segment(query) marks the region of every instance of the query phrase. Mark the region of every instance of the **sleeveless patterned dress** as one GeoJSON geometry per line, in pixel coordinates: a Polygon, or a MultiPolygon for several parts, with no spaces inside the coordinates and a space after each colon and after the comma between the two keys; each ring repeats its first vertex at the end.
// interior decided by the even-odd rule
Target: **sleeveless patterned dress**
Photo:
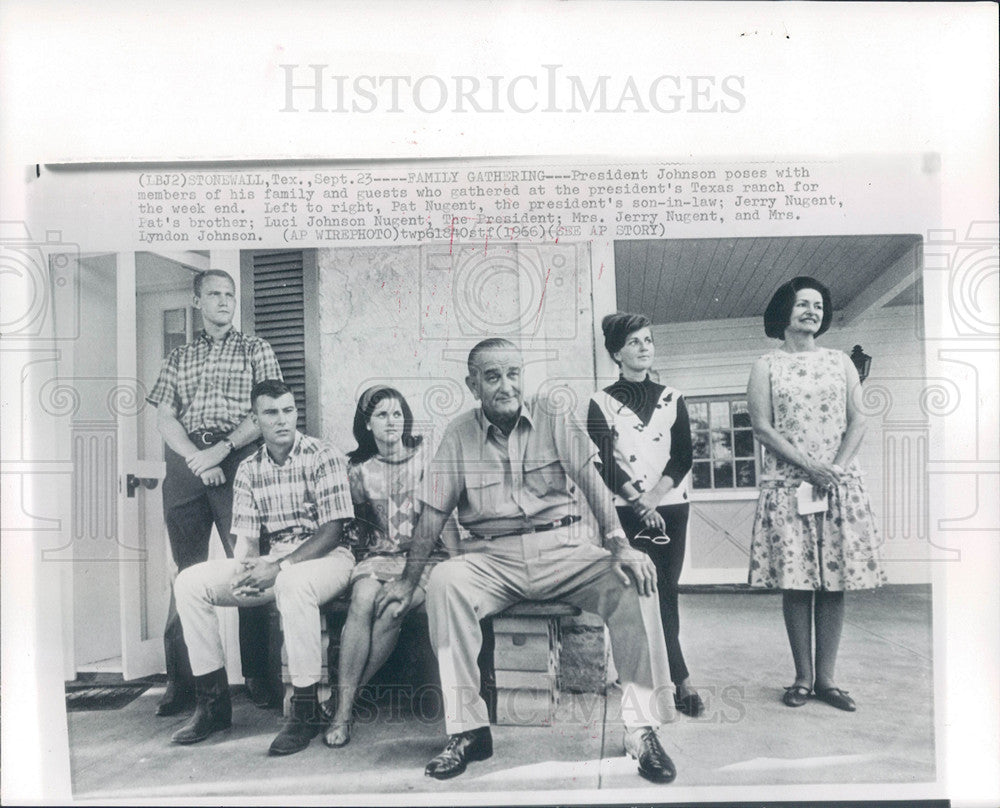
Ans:
{"type": "MultiPolygon", "coordinates": [[[[352,572],[351,583],[369,576],[383,582],[398,578],[402,573],[421,509],[417,491],[431,460],[431,455],[422,442],[411,455],[398,460],[391,460],[377,455],[359,464],[349,464],[348,471],[352,499],[356,507],[364,506],[366,518],[355,518],[350,524],[348,530],[358,562],[352,572]]],[[[421,575],[421,586],[425,588],[434,563],[448,556],[443,544],[439,538],[421,575]]]]}
{"type": "MultiPolygon", "coordinates": [[[[796,489],[806,476],[803,470],[765,450],[758,503],[754,522],[748,579],[751,586],[782,589],[838,591],[874,588],[886,582],[878,557],[881,540],[856,458],[847,468],[844,481],[829,492],[827,512],[799,516],[797,510],[796,489]]],[[[774,428],[801,452],[832,464],[847,429],[846,405],[847,381],[842,352],[826,349],[791,354],[779,349],[764,356],[769,366],[774,428]]]]}

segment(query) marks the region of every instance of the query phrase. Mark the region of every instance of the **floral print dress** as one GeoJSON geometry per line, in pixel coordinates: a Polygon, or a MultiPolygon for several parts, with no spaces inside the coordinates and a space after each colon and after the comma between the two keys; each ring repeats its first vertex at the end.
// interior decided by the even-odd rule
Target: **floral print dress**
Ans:
{"type": "MultiPolygon", "coordinates": [[[[881,540],[856,459],[848,466],[844,480],[828,493],[828,509],[820,514],[798,515],[796,489],[807,477],[802,469],[765,450],[750,556],[749,582],[752,586],[783,589],[836,591],[874,588],[886,582],[877,556],[881,540]]],[[[847,430],[847,380],[842,352],[826,349],[791,354],[779,349],[764,356],[769,366],[774,428],[804,454],[831,464],[847,430]]]]}

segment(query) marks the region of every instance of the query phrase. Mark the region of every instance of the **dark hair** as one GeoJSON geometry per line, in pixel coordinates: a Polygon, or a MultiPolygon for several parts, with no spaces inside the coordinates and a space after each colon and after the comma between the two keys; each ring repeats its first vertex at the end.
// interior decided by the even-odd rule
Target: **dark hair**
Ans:
{"type": "Polygon", "coordinates": [[[797,293],[804,289],[813,289],[821,294],[823,306],[823,319],[815,336],[820,336],[828,330],[832,319],[832,307],[830,293],[827,287],[813,278],[805,276],[798,276],[778,287],[771,299],[764,314],[765,333],[770,338],[783,339],[785,330],[789,324],[797,293]]]}
{"type": "Polygon", "coordinates": [[[646,316],[641,314],[618,312],[604,316],[601,324],[605,339],[605,348],[617,364],[621,365],[613,356],[624,347],[629,335],[636,331],[650,326],[652,321],[646,316]]]}
{"type": "Polygon", "coordinates": [[[292,394],[291,389],[282,380],[276,379],[265,379],[255,384],[250,393],[251,407],[255,408],[256,401],[262,396],[266,396],[270,398],[276,399],[286,394],[292,394]]]}
{"type": "Polygon", "coordinates": [[[347,455],[350,461],[355,464],[363,462],[378,454],[378,447],[371,431],[367,428],[368,422],[377,406],[384,400],[393,399],[399,402],[404,420],[402,442],[405,447],[414,448],[422,442],[423,436],[412,434],[413,422],[412,412],[404,396],[394,388],[382,385],[376,385],[364,391],[359,399],[356,409],[352,429],[358,447],[347,455]]]}
{"type": "Polygon", "coordinates": [[[209,277],[218,277],[227,279],[235,292],[236,286],[235,281],[231,275],[223,270],[215,269],[210,269],[198,273],[194,276],[193,285],[194,296],[200,298],[202,290],[202,285],[204,280],[209,277]]]}
{"type": "Polygon", "coordinates": [[[474,346],[471,350],[468,357],[467,363],[470,374],[474,372],[474,365],[480,354],[493,350],[501,349],[506,350],[518,350],[516,345],[508,339],[496,337],[485,339],[474,346]]]}

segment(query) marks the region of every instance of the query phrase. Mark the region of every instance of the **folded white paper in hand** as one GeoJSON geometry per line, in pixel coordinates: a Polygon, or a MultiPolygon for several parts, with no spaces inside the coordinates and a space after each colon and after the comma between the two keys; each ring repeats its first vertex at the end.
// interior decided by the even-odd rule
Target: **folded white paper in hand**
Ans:
{"type": "Polygon", "coordinates": [[[828,510],[828,496],[826,491],[822,489],[817,489],[814,485],[807,481],[803,481],[797,489],[797,511],[799,515],[805,515],[824,512],[828,510]]]}

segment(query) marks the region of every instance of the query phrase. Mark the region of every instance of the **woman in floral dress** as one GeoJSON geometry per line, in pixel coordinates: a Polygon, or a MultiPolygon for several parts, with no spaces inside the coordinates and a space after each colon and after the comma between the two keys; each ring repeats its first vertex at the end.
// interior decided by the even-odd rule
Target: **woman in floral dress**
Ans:
{"type": "Polygon", "coordinates": [[[828,329],[832,315],[829,290],[813,278],[797,277],[777,289],[764,314],[766,336],[783,339],[782,346],[755,361],[748,384],[748,405],[755,436],[765,448],[759,498],[753,529],[749,581],[754,586],[783,590],[783,613],[796,671],[795,683],[785,691],[784,704],[798,708],[812,696],[843,710],[855,711],[855,702],[833,680],[844,615],[844,591],[874,588],[886,581],[878,559],[879,536],[856,458],[866,427],[856,403],[860,383],[856,369],[845,353],[818,347],[814,340],[828,329]],[[815,626],[815,665],[812,637],[815,626]]]}
{"type": "MultiPolygon", "coordinates": [[[[368,388],[359,399],[352,428],[359,447],[349,454],[348,474],[356,517],[349,530],[357,553],[362,557],[351,574],[351,603],[341,638],[338,668],[338,699],[335,715],[323,738],[328,747],[344,746],[350,741],[352,709],[357,690],[381,668],[396,645],[403,615],[387,609],[380,617],[374,613],[374,599],[384,583],[401,575],[421,508],[416,492],[431,458],[420,437],[412,434],[413,416],[402,393],[384,385],[368,388]]],[[[457,541],[456,528],[450,522],[421,577],[421,584],[415,591],[410,611],[423,603],[426,582],[435,561],[447,557],[444,543],[457,541]]]]}

